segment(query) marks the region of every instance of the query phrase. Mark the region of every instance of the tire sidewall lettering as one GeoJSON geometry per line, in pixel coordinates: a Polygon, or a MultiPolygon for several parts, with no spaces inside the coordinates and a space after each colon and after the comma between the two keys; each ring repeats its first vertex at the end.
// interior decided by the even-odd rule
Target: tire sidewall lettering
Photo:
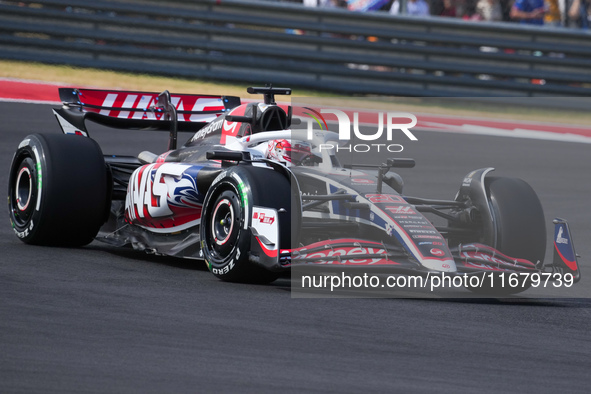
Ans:
{"type": "MultiPolygon", "coordinates": [[[[240,220],[242,221],[238,227],[238,235],[233,249],[222,262],[217,262],[212,257],[205,239],[201,239],[202,253],[206,260],[209,270],[214,274],[218,276],[223,276],[229,274],[237,265],[236,263],[244,253],[241,249],[243,243],[245,243],[243,239],[246,235],[244,228],[248,226],[248,205],[248,197],[243,198],[241,189],[239,185],[242,183],[242,179],[233,172],[229,174],[225,170],[212,184],[210,191],[212,192],[203,205],[214,203],[217,198],[226,190],[230,190],[238,197],[237,203],[240,207],[241,212],[240,220]],[[243,226],[242,222],[246,223],[243,226]]],[[[213,212],[208,212],[206,220],[211,221],[213,212]]],[[[208,231],[211,224],[208,224],[208,231]]],[[[202,222],[202,225],[206,224],[202,222]]]]}
{"type": "Polygon", "coordinates": [[[43,189],[42,185],[41,174],[45,172],[44,165],[40,158],[39,149],[44,150],[39,142],[36,138],[30,137],[22,141],[14,155],[9,176],[9,185],[8,206],[10,219],[15,235],[19,238],[25,240],[33,235],[36,228],[36,224],[39,220],[39,213],[43,199],[42,196],[43,189]],[[16,183],[19,176],[19,172],[23,165],[24,161],[29,159],[33,162],[33,166],[27,165],[30,171],[32,192],[30,198],[35,194],[35,199],[29,201],[31,211],[30,216],[25,223],[21,223],[13,217],[12,209],[17,208],[16,192],[16,183]]]}
{"type": "Polygon", "coordinates": [[[217,268],[211,267],[211,272],[215,274],[220,275],[228,274],[232,269],[235,265],[234,260],[233,258],[227,265],[222,268],[217,268]]]}

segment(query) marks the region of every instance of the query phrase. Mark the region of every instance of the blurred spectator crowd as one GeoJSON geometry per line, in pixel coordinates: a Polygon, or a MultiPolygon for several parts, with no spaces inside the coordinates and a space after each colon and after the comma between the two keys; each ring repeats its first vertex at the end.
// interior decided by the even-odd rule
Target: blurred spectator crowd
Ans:
{"type": "Polygon", "coordinates": [[[304,5],[310,7],[337,8],[346,8],[353,11],[381,11],[399,15],[407,15],[427,17],[432,16],[459,18],[470,21],[509,22],[556,27],[581,28],[588,29],[591,22],[591,0],[302,0],[304,5]]]}

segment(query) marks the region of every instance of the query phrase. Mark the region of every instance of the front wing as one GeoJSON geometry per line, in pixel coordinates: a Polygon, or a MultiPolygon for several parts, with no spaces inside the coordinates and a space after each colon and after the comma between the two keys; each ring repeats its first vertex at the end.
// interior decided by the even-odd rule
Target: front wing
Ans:
{"type": "MultiPolygon", "coordinates": [[[[328,269],[342,267],[360,267],[373,270],[399,274],[433,275],[441,273],[424,267],[401,247],[368,240],[347,238],[318,242],[299,248],[270,253],[254,231],[251,253],[256,257],[256,261],[267,269],[278,270],[296,266],[322,266],[328,269]]],[[[552,263],[546,265],[542,262],[532,262],[524,259],[508,256],[489,246],[477,243],[472,243],[450,248],[456,267],[456,271],[445,274],[466,275],[480,275],[488,273],[549,273],[571,274],[575,283],[580,280],[580,270],[567,222],[562,219],[555,219],[554,256],[552,263]]]]}

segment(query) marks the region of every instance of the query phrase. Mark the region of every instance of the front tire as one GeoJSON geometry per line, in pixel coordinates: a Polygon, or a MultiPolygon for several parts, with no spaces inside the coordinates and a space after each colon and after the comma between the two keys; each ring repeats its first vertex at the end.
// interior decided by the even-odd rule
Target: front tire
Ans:
{"type": "Polygon", "coordinates": [[[79,136],[34,134],[26,137],[21,143],[13,159],[9,177],[8,200],[9,216],[15,233],[24,243],[51,246],[82,246],[92,242],[105,220],[108,207],[108,176],[101,149],[95,141],[88,138],[79,136]]]}
{"type": "Polygon", "coordinates": [[[534,263],[544,260],[546,249],[546,233],[544,212],[538,196],[528,183],[518,178],[492,177],[486,179],[485,185],[489,195],[491,211],[496,221],[496,240],[494,247],[503,253],[513,257],[526,259],[534,263]]]}
{"type": "Polygon", "coordinates": [[[292,190],[289,181],[280,173],[272,169],[249,166],[235,166],[228,170],[224,176],[210,187],[204,202],[200,228],[201,250],[210,270],[215,276],[224,281],[261,284],[272,282],[280,276],[279,272],[270,271],[255,262],[256,258],[250,257],[251,231],[248,226],[254,206],[271,208],[278,211],[280,227],[280,249],[290,249],[292,224],[292,190]]]}
{"type": "MultiPolygon", "coordinates": [[[[546,232],[543,208],[537,195],[528,183],[518,178],[498,177],[489,177],[484,180],[490,207],[495,224],[495,235],[489,239],[484,239],[480,241],[511,257],[526,259],[534,263],[544,260],[546,248],[546,232]]],[[[527,282],[517,287],[500,287],[501,279],[496,277],[492,281],[493,286],[485,286],[481,288],[468,288],[473,292],[481,294],[501,296],[519,293],[531,287],[531,283],[527,282]]]]}

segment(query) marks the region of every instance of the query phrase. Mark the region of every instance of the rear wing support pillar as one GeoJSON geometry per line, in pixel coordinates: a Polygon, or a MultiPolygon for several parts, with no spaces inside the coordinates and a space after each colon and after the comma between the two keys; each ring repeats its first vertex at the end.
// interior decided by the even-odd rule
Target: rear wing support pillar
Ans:
{"type": "Polygon", "coordinates": [[[168,150],[175,150],[177,147],[178,121],[177,112],[175,106],[172,104],[169,91],[166,90],[158,95],[157,101],[157,105],[154,111],[163,111],[165,115],[167,120],[171,122],[170,127],[170,135],[169,139],[168,150]]]}

